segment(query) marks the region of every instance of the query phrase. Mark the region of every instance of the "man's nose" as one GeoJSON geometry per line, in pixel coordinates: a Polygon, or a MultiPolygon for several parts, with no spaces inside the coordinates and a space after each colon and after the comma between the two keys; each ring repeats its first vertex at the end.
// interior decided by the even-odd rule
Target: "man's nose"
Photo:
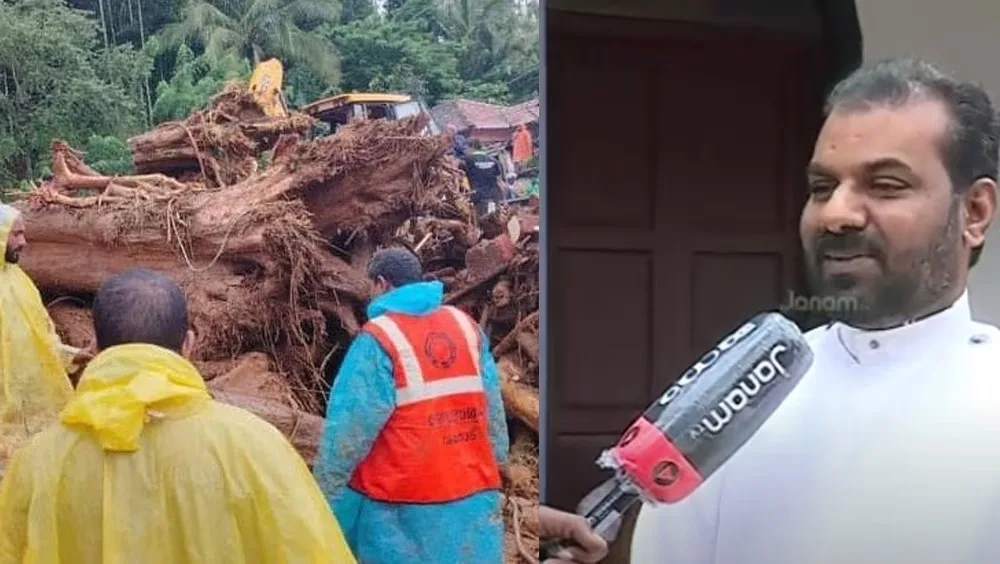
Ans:
{"type": "Polygon", "coordinates": [[[817,215],[820,226],[829,232],[838,233],[861,230],[865,227],[867,219],[867,211],[863,195],[849,185],[841,185],[834,189],[830,197],[820,204],[817,215]]]}

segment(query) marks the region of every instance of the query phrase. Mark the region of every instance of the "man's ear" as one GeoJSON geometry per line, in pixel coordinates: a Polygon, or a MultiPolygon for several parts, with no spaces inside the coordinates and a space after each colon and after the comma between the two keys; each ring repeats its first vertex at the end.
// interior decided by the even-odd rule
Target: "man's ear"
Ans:
{"type": "Polygon", "coordinates": [[[969,189],[963,200],[963,209],[965,220],[962,233],[964,242],[971,248],[981,246],[985,241],[987,232],[995,216],[997,199],[997,185],[994,180],[987,178],[980,178],[969,189]]]}
{"type": "Polygon", "coordinates": [[[189,360],[191,359],[193,354],[196,340],[196,336],[193,330],[189,329],[186,333],[182,346],[181,355],[185,358],[189,360]]]}

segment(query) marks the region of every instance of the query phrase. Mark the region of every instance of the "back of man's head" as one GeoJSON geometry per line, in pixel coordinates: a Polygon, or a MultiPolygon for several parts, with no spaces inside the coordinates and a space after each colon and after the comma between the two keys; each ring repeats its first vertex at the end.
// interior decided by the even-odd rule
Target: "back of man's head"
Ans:
{"type": "Polygon", "coordinates": [[[102,350],[118,345],[130,343],[140,343],[156,345],[181,353],[188,328],[188,314],[185,296],[179,287],[171,280],[165,276],[144,268],[137,268],[113,275],[103,282],[94,300],[92,310],[98,350],[102,350]]]}
{"type": "Polygon", "coordinates": [[[368,265],[368,275],[371,280],[376,281],[381,277],[394,287],[398,287],[423,280],[423,270],[418,258],[410,250],[400,247],[391,247],[379,251],[374,254],[368,265]]]}

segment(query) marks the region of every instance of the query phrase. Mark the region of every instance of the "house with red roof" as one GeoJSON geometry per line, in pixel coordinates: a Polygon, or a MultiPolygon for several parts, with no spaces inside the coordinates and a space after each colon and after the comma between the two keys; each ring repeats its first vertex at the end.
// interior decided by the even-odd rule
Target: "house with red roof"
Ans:
{"type": "Polygon", "coordinates": [[[528,126],[533,138],[537,138],[539,115],[539,100],[537,98],[512,106],[504,106],[466,99],[455,99],[443,101],[430,110],[433,118],[442,130],[452,126],[462,135],[469,139],[478,139],[486,143],[491,143],[509,140],[518,126],[522,124],[528,126]]]}

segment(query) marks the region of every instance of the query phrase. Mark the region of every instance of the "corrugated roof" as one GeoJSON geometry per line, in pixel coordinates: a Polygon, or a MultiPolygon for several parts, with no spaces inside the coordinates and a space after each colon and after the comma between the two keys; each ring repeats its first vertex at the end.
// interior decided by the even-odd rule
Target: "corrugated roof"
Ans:
{"type": "Polygon", "coordinates": [[[514,106],[507,107],[466,99],[455,99],[442,102],[430,110],[437,123],[443,128],[453,124],[459,131],[472,127],[479,129],[512,129],[521,124],[537,121],[539,116],[539,104],[537,98],[514,106]]]}
{"type": "Polygon", "coordinates": [[[507,117],[509,122],[514,126],[531,123],[539,120],[540,114],[540,107],[539,100],[537,98],[506,108],[507,117]]]}

